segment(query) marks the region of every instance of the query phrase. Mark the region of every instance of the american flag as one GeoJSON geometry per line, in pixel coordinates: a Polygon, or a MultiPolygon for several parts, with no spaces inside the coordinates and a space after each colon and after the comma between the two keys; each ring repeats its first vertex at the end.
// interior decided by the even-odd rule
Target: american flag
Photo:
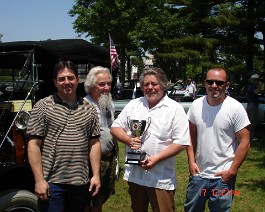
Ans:
{"type": "Polygon", "coordinates": [[[110,45],[110,54],[111,66],[111,70],[113,70],[117,68],[118,67],[119,67],[120,62],[119,57],[114,44],[110,36],[109,35],[110,45]]]}

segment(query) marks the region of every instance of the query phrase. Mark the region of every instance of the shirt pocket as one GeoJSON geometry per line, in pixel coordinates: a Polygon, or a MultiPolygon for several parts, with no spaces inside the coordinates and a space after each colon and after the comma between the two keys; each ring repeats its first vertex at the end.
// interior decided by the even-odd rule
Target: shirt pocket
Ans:
{"type": "Polygon", "coordinates": [[[156,117],[154,117],[153,119],[152,117],[151,123],[152,129],[150,126],[151,130],[150,134],[151,133],[161,141],[166,141],[171,133],[171,127],[170,123],[166,120],[163,119],[163,120],[156,117]]]}

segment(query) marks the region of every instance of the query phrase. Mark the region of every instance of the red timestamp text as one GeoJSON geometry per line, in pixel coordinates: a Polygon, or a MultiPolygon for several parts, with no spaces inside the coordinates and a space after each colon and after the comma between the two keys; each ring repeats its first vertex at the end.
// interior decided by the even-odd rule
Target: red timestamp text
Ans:
{"type": "Polygon", "coordinates": [[[210,189],[210,190],[205,188],[201,188],[199,189],[200,195],[201,196],[206,196],[208,191],[209,192],[210,192],[212,196],[223,196],[227,195],[231,196],[235,195],[233,196],[240,196],[240,190],[227,189],[223,188],[225,189],[210,189]]]}

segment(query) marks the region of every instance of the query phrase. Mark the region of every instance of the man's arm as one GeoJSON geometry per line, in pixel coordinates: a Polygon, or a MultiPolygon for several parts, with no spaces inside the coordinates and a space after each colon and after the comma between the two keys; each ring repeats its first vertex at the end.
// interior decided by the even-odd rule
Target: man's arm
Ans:
{"type": "Polygon", "coordinates": [[[92,196],[96,195],[99,191],[100,187],[100,171],[101,153],[101,147],[99,139],[91,139],[89,142],[89,156],[90,164],[92,169],[93,175],[91,179],[90,180],[90,184],[89,191],[91,192],[92,196]]]}
{"type": "Polygon", "coordinates": [[[190,135],[191,141],[191,145],[187,147],[186,152],[187,152],[189,167],[190,175],[193,176],[198,173],[200,173],[200,170],[198,166],[195,161],[195,157],[197,146],[197,126],[190,121],[189,122],[190,135]]]}
{"type": "Polygon", "coordinates": [[[28,149],[27,147],[28,153],[28,157],[29,163],[31,167],[35,180],[35,192],[39,199],[48,199],[49,193],[49,186],[43,175],[42,160],[40,148],[40,146],[42,142],[40,139],[30,139],[28,143],[28,149]]]}
{"type": "Polygon", "coordinates": [[[245,128],[244,128],[236,133],[237,138],[239,142],[239,144],[237,150],[236,150],[234,159],[230,168],[227,170],[217,173],[216,172],[216,176],[221,176],[224,182],[228,182],[232,180],[236,175],[238,171],[238,170],[244,161],[248,153],[250,146],[250,138],[249,127],[245,128]]]}
{"type": "Polygon", "coordinates": [[[196,86],[193,84],[192,83],[193,87],[193,98],[195,98],[196,92],[196,86]]]}
{"type": "Polygon", "coordinates": [[[141,161],[141,167],[145,169],[149,169],[151,168],[157,163],[171,157],[176,155],[178,154],[186,148],[187,148],[188,145],[182,145],[173,143],[166,148],[166,149],[159,153],[160,154],[148,156],[145,160],[141,161]]]}

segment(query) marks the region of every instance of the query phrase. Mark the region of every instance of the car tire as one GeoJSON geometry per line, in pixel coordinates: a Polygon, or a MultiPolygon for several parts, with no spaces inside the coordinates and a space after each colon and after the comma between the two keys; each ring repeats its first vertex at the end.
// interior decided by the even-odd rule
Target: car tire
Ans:
{"type": "Polygon", "coordinates": [[[36,195],[29,191],[25,190],[7,190],[0,193],[0,211],[3,212],[38,212],[38,199],[36,195]]]}

